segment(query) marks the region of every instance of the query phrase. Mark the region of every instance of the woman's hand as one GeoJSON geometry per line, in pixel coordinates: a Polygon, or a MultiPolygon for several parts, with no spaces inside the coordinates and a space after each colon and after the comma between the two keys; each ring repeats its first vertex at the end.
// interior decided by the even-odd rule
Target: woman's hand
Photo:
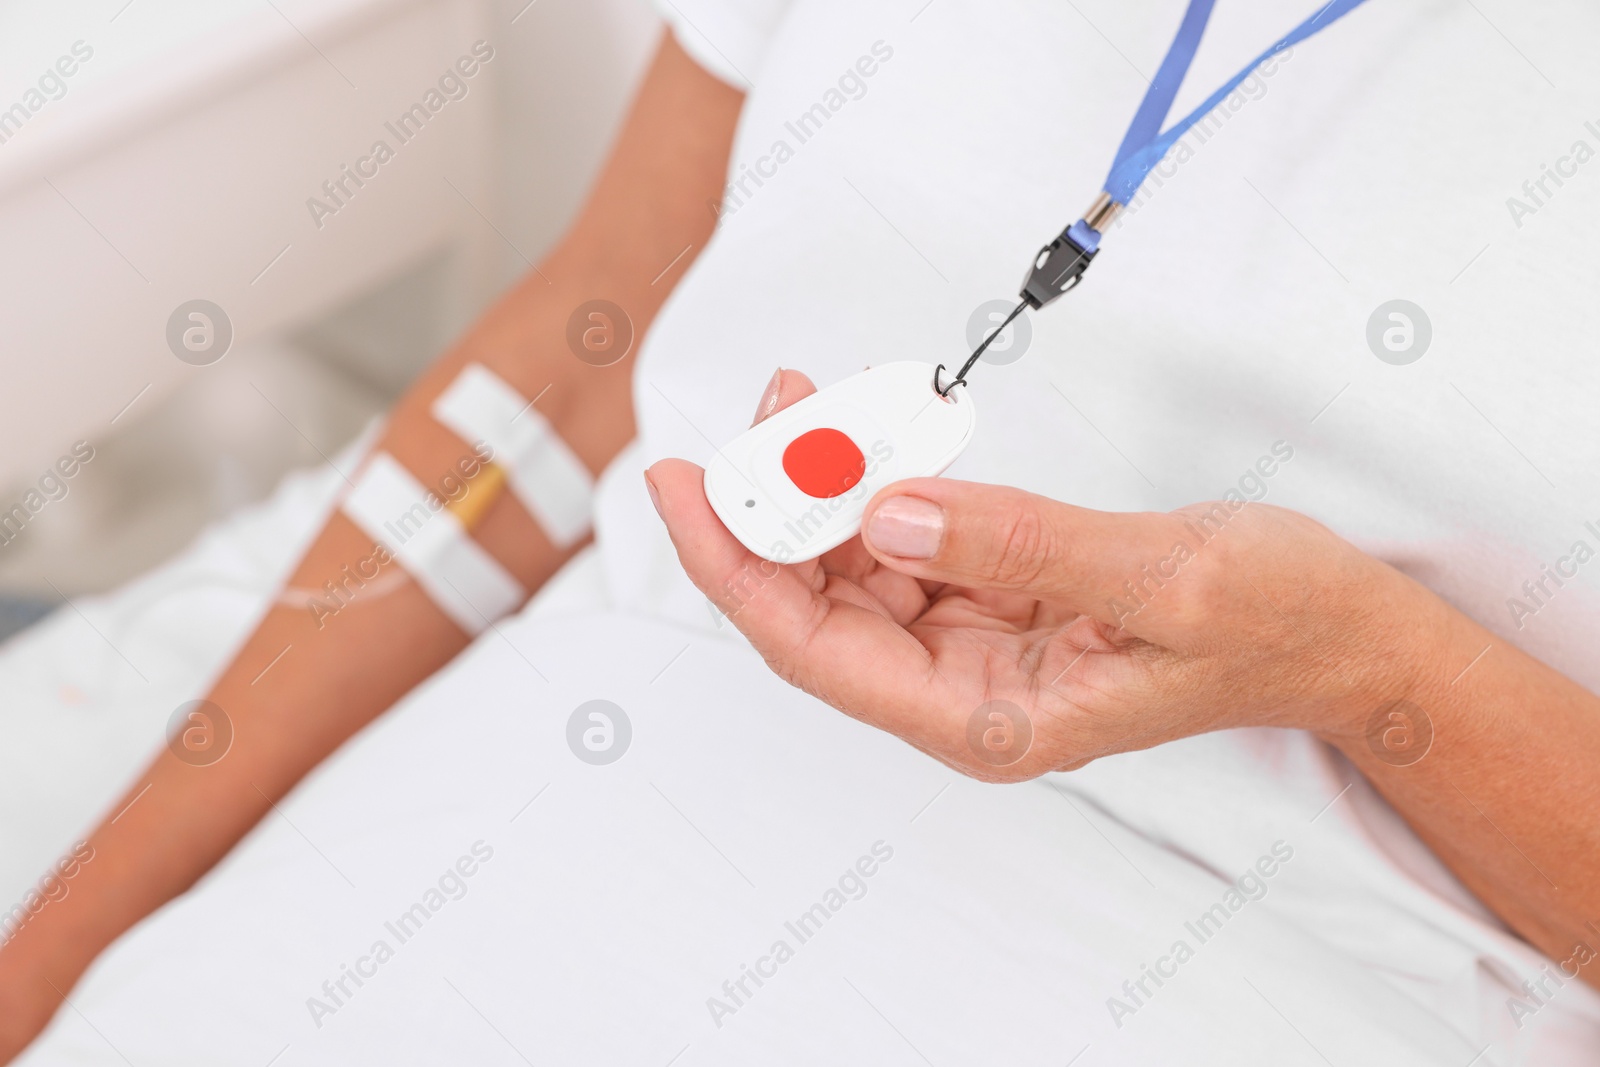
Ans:
{"type": "MultiPolygon", "coordinates": [[[[975,778],[1012,781],[1081,766],[1095,758],[1217,729],[1251,725],[1301,727],[1333,735],[1359,735],[1376,708],[1411,695],[1421,668],[1394,653],[1439,604],[1428,592],[1300,514],[1260,504],[1202,504],[1167,514],[1114,514],[1086,510],[1011,488],[941,479],[904,480],[880,491],[866,509],[861,536],[811,562],[781,567],[751,554],[723,528],[704,497],[700,467],[667,459],[647,473],[653,495],[688,574],[784,679],[860,720],[887,730],[975,778]]],[[[757,421],[815,390],[802,374],[780,371],[758,410],[757,421]]]]}
{"type": "MultiPolygon", "coordinates": [[[[699,468],[668,459],[646,475],[686,570],[782,677],[850,715],[889,731],[975,778],[1015,781],[1210,730],[1255,725],[1306,728],[1340,748],[1479,899],[1563,967],[1600,989],[1593,920],[1600,903],[1600,698],[1499,639],[1423,588],[1301,515],[1260,504],[1193,505],[1170,514],[1111,514],[1086,510],[1009,488],[936,479],[902,481],[880,491],[865,511],[862,536],[809,563],[780,567],[750,554],[724,528],[705,500],[699,468]]],[[[802,375],[779,374],[758,411],[758,420],[814,390],[802,375]]]]}

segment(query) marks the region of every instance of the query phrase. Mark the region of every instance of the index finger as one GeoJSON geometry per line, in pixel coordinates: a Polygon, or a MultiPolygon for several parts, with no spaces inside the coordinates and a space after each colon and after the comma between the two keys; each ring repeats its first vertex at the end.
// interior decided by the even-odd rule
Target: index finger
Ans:
{"type": "Polygon", "coordinates": [[[904,736],[926,732],[930,707],[943,695],[931,654],[858,585],[843,576],[825,571],[817,561],[783,566],[750,553],[722,524],[704,496],[701,469],[685,460],[661,460],[646,474],[682,565],[694,584],[722,611],[782,678],[854,717],[904,736]]]}

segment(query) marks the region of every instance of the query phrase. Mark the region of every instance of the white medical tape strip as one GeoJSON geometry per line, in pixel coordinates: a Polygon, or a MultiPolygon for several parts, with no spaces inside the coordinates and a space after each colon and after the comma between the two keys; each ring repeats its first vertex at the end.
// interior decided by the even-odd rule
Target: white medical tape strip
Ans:
{"type": "Polygon", "coordinates": [[[512,492],[559,548],[567,548],[582,539],[591,527],[594,480],[585,466],[530,402],[490,370],[479,364],[469,364],[432,404],[432,417],[470,444],[485,442],[494,450],[493,462],[505,469],[512,492]]]}
{"type": "Polygon", "coordinates": [[[475,635],[516,608],[529,596],[520,583],[473,539],[443,499],[426,488],[388,453],[373,453],[354,488],[345,496],[340,509],[368,536],[385,547],[444,612],[470,635],[475,635]]]}

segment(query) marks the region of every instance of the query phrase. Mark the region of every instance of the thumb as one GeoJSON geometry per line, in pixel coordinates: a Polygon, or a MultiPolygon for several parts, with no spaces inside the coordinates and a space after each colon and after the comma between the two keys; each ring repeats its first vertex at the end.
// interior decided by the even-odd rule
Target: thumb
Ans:
{"type": "Polygon", "coordinates": [[[1012,592],[1059,603],[1077,612],[1118,626],[1160,586],[1184,579],[1180,567],[1192,554],[1194,539],[1179,516],[1155,513],[1109,513],[1080,508],[1010,487],[933,478],[902,481],[883,489],[869,505],[863,521],[862,541],[875,558],[894,570],[924,579],[974,588],[1012,592]]]}

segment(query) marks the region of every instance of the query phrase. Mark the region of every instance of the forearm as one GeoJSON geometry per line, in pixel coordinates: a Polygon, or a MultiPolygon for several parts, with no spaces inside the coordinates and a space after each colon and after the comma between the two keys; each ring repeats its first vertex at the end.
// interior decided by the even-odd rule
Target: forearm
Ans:
{"type": "MultiPolygon", "coordinates": [[[[89,838],[97,857],[74,881],[69,897],[45,910],[0,953],[0,962],[29,969],[47,965],[49,979],[65,991],[97,953],[139,919],[195,882],[304,775],[335,748],[464,648],[469,638],[394,561],[363,588],[353,588],[341,572],[373,557],[374,543],[340,512],[334,513],[288,582],[295,593],[271,609],[207,695],[231,725],[233,743],[216,763],[208,753],[182,760],[164,747],[89,838]],[[336,612],[328,613],[327,582],[347,590],[336,612]]],[[[387,451],[423,484],[435,486],[472,447],[426,419],[427,402],[457,366],[479,354],[485,329],[479,327],[396,411],[376,448],[387,451]]],[[[501,493],[471,535],[527,589],[537,589],[571,553],[556,549],[508,493],[501,493]]],[[[615,430],[629,425],[629,413],[614,397],[592,396],[593,423],[615,430]]],[[[497,309],[496,315],[538,317],[537,307],[551,296],[534,290],[512,298],[529,306],[497,309]]],[[[594,433],[580,455],[597,466],[618,443],[594,433]]],[[[560,353],[524,354],[530,373],[558,374],[560,353]]],[[[585,392],[568,386],[581,403],[585,392]]]]}
{"type": "MultiPolygon", "coordinates": [[[[394,561],[382,567],[382,583],[355,589],[333,613],[316,610],[305,595],[272,608],[207,696],[226,714],[235,735],[225,757],[198,767],[163,749],[89,838],[97,857],[74,878],[70,896],[44,910],[0,951],[0,983],[23,976],[65,992],[99,951],[135,922],[195,882],[306,773],[349,737],[464,649],[469,637],[394,561]]],[[[710,235],[741,96],[705,74],[670,39],[664,43],[580,219],[554,252],[495,305],[460,343],[427,372],[395,408],[378,445],[421,483],[436,490],[474,447],[433,419],[430,405],[469,363],[483,364],[528,399],[592,474],[598,474],[633,435],[630,390],[633,355],[603,367],[580,359],[568,346],[568,322],[579,305],[602,298],[624,309],[638,338],[710,235]]],[[[471,526],[470,536],[526,590],[537,589],[579,546],[559,547],[512,493],[502,491],[471,526]]],[[[290,588],[318,592],[374,553],[375,543],[341,513],[335,513],[296,569],[290,588]]],[[[493,490],[474,479],[465,491],[489,497],[493,490]]]]}
{"type": "MultiPolygon", "coordinates": [[[[1514,929],[1558,962],[1570,959],[1579,942],[1599,952],[1600,880],[1600,698],[1487,631],[1419,588],[1410,643],[1425,650],[1405,698],[1414,708],[1395,709],[1405,720],[1373,719],[1383,705],[1354,709],[1327,737],[1355,763],[1459,878],[1514,929]],[[1384,730],[1408,731],[1412,747],[1385,745],[1384,730]],[[1424,755],[1420,741],[1432,732],[1424,755]]],[[[1587,982],[1600,987],[1600,967],[1589,965],[1578,971],[1587,982]]],[[[1406,733],[1394,733],[1392,742],[1408,741],[1406,733]]],[[[1392,648],[1383,655],[1404,656],[1402,648],[1392,648]]]]}

